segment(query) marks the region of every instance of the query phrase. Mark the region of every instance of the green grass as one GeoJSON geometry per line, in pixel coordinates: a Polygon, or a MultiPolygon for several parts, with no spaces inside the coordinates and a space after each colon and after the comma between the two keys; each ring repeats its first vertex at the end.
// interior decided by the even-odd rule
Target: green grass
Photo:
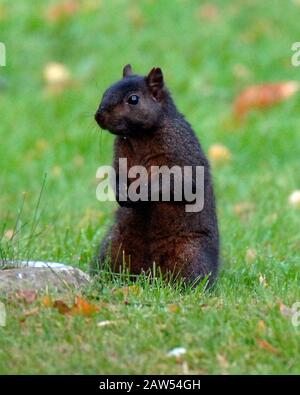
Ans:
{"type": "Polygon", "coordinates": [[[289,306],[300,300],[299,274],[300,236],[299,231],[300,211],[289,207],[289,194],[300,187],[299,156],[300,101],[299,94],[267,111],[253,113],[239,126],[232,119],[232,104],[236,95],[246,86],[255,83],[299,79],[300,69],[291,66],[291,44],[299,39],[299,4],[295,1],[214,1],[218,16],[201,18],[200,1],[101,1],[98,9],[93,1],[86,1],[76,14],[55,23],[46,20],[47,2],[29,1],[0,1],[0,39],[7,47],[7,66],[0,69],[0,231],[2,256],[52,260],[70,263],[85,270],[107,228],[112,221],[116,204],[98,202],[95,196],[97,167],[111,162],[113,136],[105,132],[100,133],[92,118],[104,89],[121,76],[122,67],[130,61],[137,72],[145,73],[154,66],[161,66],[178,106],[195,128],[205,150],[215,143],[225,144],[232,152],[232,162],[213,168],[222,241],[222,268],[217,285],[210,294],[200,289],[186,290],[139,278],[139,292],[130,294],[127,301],[117,289],[131,282],[105,276],[85,292],[85,296],[102,308],[94,317],[67,317],[52,309],[41,308],[39,300],[29,307],[14,299],[5,300],[8,318],[6,327],[0,329],[0,373],[183,373],[300,373],[300,327],[294,328],[290,319],[282,315],[278,306],[280,301],[289,306]],[[46,95],[43,74],[44,67],[51,61],[61,62],[69,68],[75,81],[72,87],[57,95],[46,95]],[[167,356],[167,351],[178,346],[186,347],[187,353],[178,360],[167,356]],[[245,216],[237,215],[234,207],[243,202],[251,203],[254,208],[245,216]],[[22,320],[25,311],[39,306],[39,313],[22,320]],[[116,325],[100,328],[96,323],[103,320],[117,321],[116,325]],[[12,242],[6,239],[5,232],[16,227],[16,235],[12,242]],[[278,351],[273,352],[258,345],[264,339],[278,351]],[[249,248],[257,251],[257,257],[251,261],[245,257],[249,248]],[[45,174],[47,174],[41,201],[35,213],[45,174]],[[170,312],[169,304],[179,305],[179,312],[170,312]],[[265,276],[267,287],[259,282],[260,275],[265,276]]]}

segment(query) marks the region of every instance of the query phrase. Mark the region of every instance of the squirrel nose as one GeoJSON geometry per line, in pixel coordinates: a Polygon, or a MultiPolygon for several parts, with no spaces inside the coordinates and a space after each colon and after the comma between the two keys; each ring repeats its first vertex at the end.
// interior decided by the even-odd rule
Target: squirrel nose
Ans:
{"type": "Polygon", "coordinates": [[[102,127],[104,125],[105,121],[105,114],[103,110],[99,109],[96,113],[95,115],[95,119],[98,124],[102,127]]]}

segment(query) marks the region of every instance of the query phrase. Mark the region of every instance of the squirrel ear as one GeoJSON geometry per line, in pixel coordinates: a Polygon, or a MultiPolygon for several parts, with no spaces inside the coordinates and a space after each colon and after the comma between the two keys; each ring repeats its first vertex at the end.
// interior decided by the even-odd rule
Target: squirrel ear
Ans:
{"type": "Polygon", "coordinates": [[[130,64],[126,64],[128,65],[124,66],[123,71],[123,78],[128,76],[132,75],[132,68],[130,64]]]}
{"type": "Polygon", "coordinates": [[[152,93],[152,94],[156,99],[160,99],[161,95],[161,92],[164,86],[163,74],[161,69],[159,68],[153,68],[149,73],[146,79],[147,84],[152,93]]]}

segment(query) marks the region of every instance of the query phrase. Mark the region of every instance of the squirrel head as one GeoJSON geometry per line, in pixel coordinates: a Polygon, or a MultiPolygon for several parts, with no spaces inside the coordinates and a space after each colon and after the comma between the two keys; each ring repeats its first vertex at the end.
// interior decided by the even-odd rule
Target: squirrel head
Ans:
{"type": "Polygon", "coordinates": [[[125,136],[134,136],[142,133],[146,133],[159,127],[164,113],[165,104],[168,94],[164,84],[163,74],[160,68],[153,68],[147,76],[133,75],[131,65],[126,65],[123,69],[123,78],[108,88],[104,94],[101,102],[95,116],[96,121],[102,129],[108,130],[114,134],[125,136]]]}

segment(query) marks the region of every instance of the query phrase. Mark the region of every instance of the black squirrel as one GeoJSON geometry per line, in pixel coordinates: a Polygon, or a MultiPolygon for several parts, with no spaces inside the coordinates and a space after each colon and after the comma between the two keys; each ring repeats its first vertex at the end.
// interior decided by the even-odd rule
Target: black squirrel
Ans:
{"type": "Polygon", "coordinates": [[[166,278],[170,274],[176,277],[180,277],[188,284],[208,277],[211,285],[217,276],[219,261],[219,235],[214,196],[208,161],[191,126],[177,109],[168,90],[165,86],[161,68],[153,68],[147,76],[133,75],[131,65],[126,65],[123,70],[123,78],[108,88],[104,94],[94,118],[101,128],[107,130],[116,135],[114,149],[114,167],[117,175],[116,188],[116,200],[121,204],[117,212],[114,224],[103,241],[97,259],[97,263],[92,272],[96,272],[108,259],[113,271],[118,271],[125,265],[132,274],[139,274],[153,269],[154,265],[166,278]],[[175,201],[171,184],[170,201],[162,201],[161,194],[159,201],[133,201],[128,198],[120,200],[119,191],[119,158],[127,158],[128,168],[137,165],[145,166],[152,180],[151,166],[181,166],[190,166],[193,170],[198,166],[204,166],[204,206],[200,212],[186,212],[186,202],[175,201]]]}

